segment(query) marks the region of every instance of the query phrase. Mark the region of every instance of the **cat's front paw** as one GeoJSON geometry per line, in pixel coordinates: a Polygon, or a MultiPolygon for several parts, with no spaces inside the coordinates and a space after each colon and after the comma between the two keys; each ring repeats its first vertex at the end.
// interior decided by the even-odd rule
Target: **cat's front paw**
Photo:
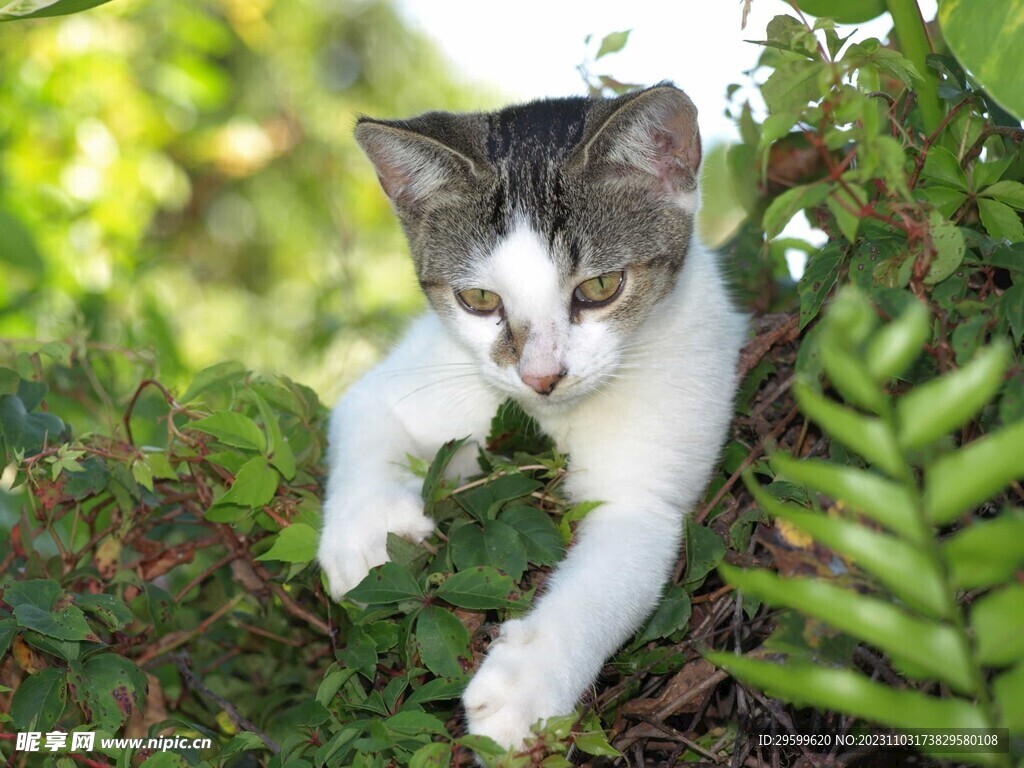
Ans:
{"type": "Polygon", "coordinates": [[[575,703],[575,696],[565,688],[559,674],[559,666],[564,663],[558,643],[540,633],[525,620],[511,620],[502,626],[501,636],[492,644],[487,656],[468,686],[463,697],[469,731],[474,734],[488,736],[504,747],[521,748],[531,735],[531,727],[538,721],[570,711],[575,703]]]}
{"type": "Polygon", "coordinates": [[[329,590],[334,599],[339,600],[364,579],[371,569],[388,561],[387,536],[389,532],[420,542],[433,532],[434,522],[423,513],[423,504],[419,497],[402,489],[382,490],[360,501],[357,495],[347,498],[335,509],[329,501],[325,506],[325,522],[318,549],[318,560],[327,579],[329,590]]]}

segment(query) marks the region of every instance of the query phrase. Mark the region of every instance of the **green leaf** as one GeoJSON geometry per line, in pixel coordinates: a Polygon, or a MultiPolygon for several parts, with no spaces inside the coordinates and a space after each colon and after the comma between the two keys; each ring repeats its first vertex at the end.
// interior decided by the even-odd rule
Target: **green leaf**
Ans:
{"type": "Polygon", "coordinates": [[[624,30],[607,34],[602,40],[598,51],[595,57],[595,61],[605,56],[618,52],[624,48],[628,41],[631,30],[624,30]]]}
{"type": "Polygon", "coordinates": [[[1008,345],[1002,343],[992,345],[979,353],[971,363],[960,369],[917,386],[896,402],[899,441],[905,449],[915,450],[927,446],[955,429],[964,425],[999,391],[1011,356],[1008,345]]]}
{"type": "Polygon", "coordinates": [[[255,559],[260,561],[273,560],[294,563],[305,563],[314,560],[316,556],[319,534],[315,529],[304,523],[293,523],[279,532],[272,545],[268,550],[255,559]]]}
{"type": "Polygon", "coordinates": [[[1024,119],[1024,84],[1018,76],[1019,66],[1019,53],[1024,47],[1024,2],[1020,0],[990,0],[984,4],[973,0],[943,0],[939,7],[938,18],[944,39],[957,58],[972,74],[991,97],[1018,120],[1024,119]]]}
{"type": "Polygon", "coordinates": [[[140,711],[144,706],[147,682],[145,676],[134,663],[114,653],[102,653],[91,657],[83,664],[75,660],[69,663],[68,682],[73,695],[85,712],[91,724],[110,732],[116,731],[134,711],[140,711]]]}
{"type": "Polygon", "coordinates": [[[818,182],[813,184],[801,185],[788,189],[772,200],[762,216],[762,226],[767,237],[772,238],[778,236],[789,222],[799,211],[816,206],[827,198],[832,188],[829,184],[818,182]]]}
{"type": "Polygon", "coordinates": [[[870,374],[880,383],[903,374],[913,361],[919,356],[930,333],[929,312],[923,304],[914,301],[895,320],[882,326],[869,341],[865,357],[870,374]]]}
{"type": "Polygon", "coordinates": [[[905,469],[902,457],[893,435],[880,419],[863,416],[828,399],[812,390],[807,384],[800,382],[793,387],[796,398],[805,414],[824,428],[831,436],[869,460],[892,477],[901,477],[905,469]]]}
{"type": "Polygon", "coordinates": [[[928,272],[923,279],[926,284],[935,284],[949,277],[962,263],[966,250],[965,242],[962,232],[939,212],[933,211],[929,216],[931,240],[935,253],[928,272]]]}
{"type": "Polygon", "coordinates": [[[481,522],[495,517],[500,509],[510,502],[518,500],[539,490],[543,487],[540,482],[519,474],[507,474],[498,477],[487,484],[456,495],[455,500],[468,512],[481,522]]]}
{"type": "Polygon", "coordinates": [[[0,396],[5,395],[16,395],[20,381],[20,377],[16,370],[5,367],[0,367],[0,396]]]}
{"type": "Polygon", "coordinates": [[[772,696],[780,697],[795,704],[842,712],[894,727],[909,728],[935,728],[939,724],[946,728],[982,728],[988,724],[974,703],[958,698],[940,698],[929,696],[917,691],[901,690],[871,680],[856,672],[791,660],[781,664],[716,652],[707,654],[707,658],[743,681],[763,689],[772,696]]]}
{"type": "Polygon", "coordinates": [[[132,462],[131,469],[132,475],[138,484],[153,493],[153,478],[152,471],[143,459],[138,459],[132,462]]]}
{"type": "Polygon", "coordinates": [[[436,678],[428,681],[411,693],[405,700],[405,705],[420,704],[437,701],[447,701],[461,697],[469,680],[466,676],[436,678]]]}
{"type": "Polygon", "coordinates": [[[543,433],[535,420],[523,411],[521,407],[512,400],[506,400],[499,406],[495,415],[491,421],[487,444],[490,451],[507,456],[513,456],[517,453],[537,455],[552,451],[554,442],[543,433]]]}
{"type": "MultiPolygon", "coordinates": [[[[886,409],[887,403],[884,393],[870,374],[861,354],[853,352],[846,343],[833,342],[821,344],[819,350],[820,360],[834,387],[846,401],[874,413],[881,413],[886,409]]],[[[835,316],[834,311],[826,321],[835,316]]]]}
{"type": "Polygon", "coordinates": [[[242,414],[231,411],[218,411],[210,416],[190,423],[189,428],[213,435],[221,442],[233,447],[262,452],[266,450],[267,444],[266,437],[255,422],[242,414]]]}
{"type": "Polygon", "coordinates": [[[836,220],[837,225],[845,238],[851,244],[855,242],[862,217],[859,212],[867,203],[867,193],[861,185],[849,182],[842,186],[837,186],[834,192],[826,200],[826,204],[836,220]]]}
{"type": "Polygon", "coordinates": [[[985,194],[984,190],[999,180],[1014,161],[1013,155],[1008,155],[1000,159],[989,162],[975,162],[971,168],[971,179],[974,191],[981,190],[981,195],[985,194]]]}
{"type": "Polygon", "coordinates": [[[460,571],[476,566],[483,566],[488,564],[488,558],[483,528],[475,523],[467,523],[453,528],[449,537],[449,544],[453,563],[460,571]]]}
{"type": "Polygon", "coordinates": [[[263,456],[256,456],[249,460],[240,468],[230,489],[214,503],[213,507],[207,512],[206,518],[211,521],[222,522],[239,519],[245,516],[249,510],[258,509],[270,502],[276,493],[280,479],[277,473],[263,456]],[[223,507],[241,507],[239,510],[224,510],[223,507]]]}
{"type": "Polygon", "coordinates": [[[50,580],[27,580],[9,584],[4,591],[4,601],[11,605],[19,626],[61,640],[69,641],[98,640],[86,621],[82,610],[73,604],[70,597],[64,594],[57,583],[50,580]]]}
{"type": "Polygon", "coordinates": [[[505,754],[507,750],[489,737],[470,734],[460,737],[455,741],[460,745],[465,746],[480,755],[497,756],[505,754]]]}
{"type": "Polygon", "coordinates": [[[1004,292],[998,305],[997,314],[1001,320],[1009,326],[1014,343],[1019,344],[1024,337],[1024,283],[1016,283],[1004,292]]]}
{"type": "Polygon", "coordinates": [[[807,578],[782,578],[762,569],[745,571],[721,564],[720,570],[726,580],[742,589],[763,597],[768,604],[790,607],[817,618],[848,634],[875,645],[897,660],[904,660],[962,692],[972,693],[975,681],[971,673],[971,662],[960,635],[950,626],[918,618],[881,599],[868,597],[819,579],[807,578]]]}
{"type": "Polygon", "coordinates": [[[809,102],[819,100],[822,95],[818,79],[826,67],[821,61],[797,60],[781,64],[775,69],[761,88],[763,96],[771,114],[804,110],[809,102]]]}
{"type": "Polygon", "coordinates": [[[992,198],[1010,207],[1020,210],[1024,210],[1024,183],[1010,180],[1004,180],[987,187],[980,193],[980,197],[984,197],[992,198]]]}
{"type": "Polygon", "coordinates": [[[456,616],[439,607],[428,605],[422,610],[417,619],[415,629],[415,642],[424,665],[437,675],[455,677],[464,675],[471,662],[472,654],[469,648],[469,633],[456,616]]]}
{"type": "Polygon", "coordinates": [[[995,700],[1001,714],[999,726],[1007,728],[1014,734],[1024,733],[1024,696],[1019,695],[1024,688],[1024,662],[1020,662],[1010,670],[996,678],[993,684],[995,700]]]}
{"type": "Polygon", "coordinates": [[[145,453],[144,460],[148,467],[152,477],[164,479],[177,479],[177,474],[174,470],[166,453],[163,452],[145,453]]]}
{"type": "Polygon", "coordinates": [[[425,510],[428,515],[431,511],[433,505],[439,500],[440,492],[443,486],[444,473],[448,465],[469,438],[463,438],[458,440],[452,440],[443,444],[436,454],[425,477],[421,491],[421,495],[426,504],[425,510]]]}
{"type": "Polygon", "coordinates": [[[2,658],[10,646],[12,640],[17,631],[17,623],[13,617],[4,617],[0,619],[0,658],[2,658]]]}
{"type": "Polygon", "coordinates": [[[519,579],[527,568],[527,557],[526,550],[521,537],[515,529],[499,520],[486,520],[483,531],[484,536],[485,560],[483,565],[490,565],[506,573],[514,579],[519,579]]]}
{"type": "Polygon", "coordinates": [[[970,624],[975,636],[978,658],[984,664],[991,666],[1008,666],[1024,659],[1024,584],[1010,584],[978,599],[971,607],[970,624]]]}
{"type": "Polygon", "coordinates": [[[517,531],[525,547],[529,561],[542,566],[551,566],[560,561],[564,554],[565,547],[557,527],[549,515],[542,510],[532,507],[519,505],[506,508],[499,516],[499,520],[517,531]]]}
{"type": "Polygon", "coordinates": [[[296,470],[296,464],[293,452],[289,444],[282,434],[277,416],[271,409],[264,398],[252,389],[251,394],[256,402],[268,436],[270,462],[281,474],[287,481],[294,478],[296,470]]]}
{"type": "Polygon", "coordinates": [[[965,192],[969,191],[968,181],[957,157],[948,150],[940,146],[932,146],[929,150],[922,171],[922,178],[937,182],[941,185],[965,192]]]}
{"type": "Polygon", "coordinates": [[[662,638],[666,638],[686,627],[690,619],[692,606],[689,595],[684,587],[677,585],[670,585],[657,608],[637,638],[637,643],[642,644],[662,638]]]}
{"type": "MultiPolygon", "coordinates": [[[[338,659],[349,669],[355,670],[371,682],[375,680],[378,657],[377,647],[374,641],[361,627],[357,626],[350,631],[346,640],[345,647],[337,652],[338,659]]],[[[330,702],[320,702],[325,705],[330,702]]]]}
{"type": "Polygon", "coordinates": [[[1006,512],[994,520],[974,522],[942,543],[942,555],[949,565],[950,577],[953,586],[963,589],[986,587],[1007,582],[1019,570],[1024,570],[1024,547],[1020,546],[1024,539],[1024,514],[1006,512]]]}
{"type": "Polygon", "coordinates": [[[982,223],[990,236],[997,240],[1007,240],[1013,243],[1024,241],[1024,225],[1021,221],[1020,216],[1009,206],[995,200],[979,198],[977,202],[982,223]]]}
{"type": "Polygon", "coordinates": [[[603,757],[620,757],[621,753],[612,746],[603,732],[586,732],[577,734],[573,739],[575,746],[586,754],[603,757]]]}
{"type": "MultiPolygon", "coordinates": [[[[786,454],[778,453],[771,458],[771,466],[782,477],[848,503],[858,510],[897,533],[912,541],[923,543],[931,534],[922,527],[919,520],[915,502],[903,485],[884,478],[871,472],[816,459],[796,460],[786,454]]],[[[748,475],[743,478],[760,503],[759,494],[765,495],[748,475]]]]}
{"type": "Polygon", "coordinates": [[[424,592],[408,569],[395,563],[387,562],[374,569],[354,588],[345,596],[353,601],[370,605],[396,603],[408,600],[422,600],[425,596],[424,592]]]}
{"type": "Polygon", "coordinates": [[[725,545],[721,537],[713,530],[694,521],[692,517],[687,517],[685,542],[686,554],[686,571],[683,584],[692,585],[701,581],[723,560],[725,553],[725,545]]]}
{"type": "Polygon", "coordinates": [[[46,0],[12,0],[5,5],[0,7],[0,21],[8,21],[33,18],[50,17],[77,13],[104,4],[111,0],[57,0],[53,3],[46,0]]]}
{"type": "Polygon", "coordinates": [[[843,249],[838,243],[832,242],[824,247],[810,258],[804,273],[801,277],[797,288],[800,299],[800,329],[804,328],[818,315],[821,305],[831,292],[837,281],[844,254],[843,249]]]}
{"type": "Polygon", "coordinates": [[[406,710],[384,720],[383,724],[390,730],[403,735],[433,734],[447,736],[449,735],[444,723],[435,716],[422,711],[406,710]]]}
{"type": "Polygon", "coordinates": [[[412,754],[408,764],[409,768],[446,768],[451,764],[452,754],[452,748],[450,742],[431,742],[420,747],[412,754]]]}
{"type": "Polygon", "coordinates": [[[937,185],[932,185],[922,189],[915,190],[915,196],[922,198],[930,204],[944,217],[948,219],[953,217],[955,213],[967,199],[967,193],[959,190],[937,185]]]}
{"type": "Polygon", "coordinates": [[[257,734],[247,731],[241,731],[233,736],[224,746],[220,751],[219,758],[223,759],[235,754],[253,750],[261,750],[266,749],[266,746],[261,738],[257,734]]]}
{"type": "Polygon", "coordinates": [[[919,549],[893,536],[876,532],[860,524],[811,512],[790,504],[776,502],[765,506],[773,515],[788,520],[820,542],[839,553],[876,578],[896,596],[918,611],[937,618],[948,618],[950,606],[941,574],[936,571],[931,560],[919,549]]]}
{"type": "Polygon", "coordinates": [[[230,380],[241,380],[246,372],[246,368],[238,361],[225,361],[205,368],[196,375],[186,391],[178,401],[183,404],[187,404],[195,400],[200,394],[213,387],[230,380]]]}
{"type": "Polygon", "coordinates": [[[479,566],[453,574],[437,588],[435,595],[458,607],[474,610],[483,610],[517,606],[519,599],[519,592],[517,583],[513,578],[491,567],[485,566],[479,566]]]}
{"type": "Polygon", "coordinates": [[[132,611],[121,599],[109,594],[90,594],[84,593],[75,595],[74,604],[84,611],[96,617],[111,631],[119,631],[131,623],[134,617],[132,611]]]}
{"type": "Polygon", "coordinates": [[[926,471],[924,500],[926,513],[932,524],[945,525],[962,513],[988,499],[1008,485],[1011,481],[1024,477],[1024,452],[1019,447],[1024,444],[1024,420],[1004,427],[936,460],[926,471]]]}
{"type": "Polygon", "coordinates": [[[49,732],[65,710],[67,691],[64,671],[56,668],[46,668],[23,679],[13,694],[11,701],[11,721],[16,731],[23,732],[49,732]]]}

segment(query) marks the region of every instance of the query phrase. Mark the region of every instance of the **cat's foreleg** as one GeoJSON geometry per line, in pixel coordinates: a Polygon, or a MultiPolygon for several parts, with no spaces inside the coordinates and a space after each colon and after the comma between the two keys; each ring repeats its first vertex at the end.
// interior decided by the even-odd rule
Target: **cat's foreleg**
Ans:
{"type": "MultiPolygon", "coordinates": [[[[434,522],[424,514],[420,489],[423,482],[407,469],[407,454],[429,461],[443,442],[455,436],[482,439],[499,400],[477,377],[473,361],[446,336],[435,317],[427,316],[414,326],[405,339],[381,365],[354,385],[335,408],[329,426],[329,474],[323,508],[323,520],[318,557],[332,595],[338,600],[361,581],[372,568],[387,561],[387,535],[392,533],[420,542],[432,532],[434,522]]],[[[476,444],[467,444],[449,466],[449,474],[460,474],[474,469],[476,444]]]]}
{"type": "Polygon", "coordinates": [[[584,691],[595,681],[605,660],[631,636],[653,610],[678,555],[683,519],[677,507],[657,498],[638,495],[626,502],[610,502],[589,513],[564,561],[548,582],[547,588],[532,611],[523,618],[506,622],[482,665],[465,692],[464,699],[470,732],[489,736],[504,746],[520,746],[537,720],[571,712],[584,691]]]}

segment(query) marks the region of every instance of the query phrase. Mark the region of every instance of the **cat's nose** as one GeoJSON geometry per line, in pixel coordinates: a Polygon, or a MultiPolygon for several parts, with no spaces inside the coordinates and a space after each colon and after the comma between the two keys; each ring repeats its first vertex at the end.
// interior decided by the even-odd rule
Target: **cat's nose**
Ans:
{"type": "Polygon", "coordinates": [[[520,374],[521,380],[540,395],[549,395],[558,383],[565,375],[565,370],[557,373],[541,376],[536,376],[528,374],[520,374]]]}

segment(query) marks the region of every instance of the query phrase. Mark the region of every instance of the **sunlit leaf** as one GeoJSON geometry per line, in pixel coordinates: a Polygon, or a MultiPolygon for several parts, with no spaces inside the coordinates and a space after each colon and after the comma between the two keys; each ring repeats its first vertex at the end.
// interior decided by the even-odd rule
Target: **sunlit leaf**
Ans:
{"type": "Polygon", "coordinates": [[[937,698],[917,691],[899,690],[871,680],[857,672],[826,667],[793,660],[781,664],[720,653],[708,654],[708,658],[740,679],[763,689],[773,696],[783,696],[788,700],[811,706],[844,712],[890,726],[908,728],[934,728],[937,722],[952,728],[981,728],[986,726],[985,719],[974,703],[958,698],[937,698]]]}
{"type": "Polygon", "coordinates": [[[103,4],[111,0],[9,0],[5,3],[0,3],[0,21],[7,21],[33,18],[57,16],[77,13],[103,4]]]}
{"type": "Polygon", "coordinates": [[[981,4],[973,0],[944,0],[939,6],[938,17],[944,38],[960,62],[974,75],[989,94],[1004,108],[1019,120],[1024,119],[1024,84],[1016,74],[1019,68],[1018,54],[1024,47],[1024,0],[992,0],[981,4]]]}
{"type": "Polygon", "coordinates": [[[950,522],[962,513],[990,498],[1012,481],[1024,477],[1024,452],[1020,448],[1024,443],[1024,421],[1004,427],[936,460],[927,470],[925,478],[925,508],[930,520],[939,525],[950,522]]]}
{"type": "Polygon", "coordinates": [[[811,578],[782,578],[764,570],[744,571],[723,565],[719,567],[726,580],[740,588],[761,596],[770,604],[790,607],[820,619],[841,630],[876,646],[895,658],[905,659],[931,676],[945,681],[958,691],[971,692],[977,682],[972,676],[968,650],[963,644],[961,636],[950,626],[921,619],[879,598],[869,597],[824,581],[811,578]]]}
{"type": "Polygon", "coordinates": [[[953,584],[960,588],[972,588],[985,587],[1006,582],[1018,571],[1024,570],[1024,548],[1021,544],[1024,540],[1024,514],[1005,512],[996,519],[988,521],[976,521],[943,542],[942,553],[950,568],[950,578],[953,584]]]}
{"type": "Polygon", "coordinates": [[[896,402],[896,412],[899,428],[899,439],[904,448],[915,449],[923,447],[961,426],[976,415],[977,411],[994,396],[1002,384],[1003,373],[1009,362],[1009,350],[1006,344],[993,344],[985,349],[969,364],[961,369],[919,385],[896,402]]]}
{"type": "Polygon", "coordinates": [[[970,622],[975,636],[978,658],[983,664],[997,666],[1009,665],[1024,660],[1024,584],[1009,584],[978,599],[971,607],[970,622]]]}

